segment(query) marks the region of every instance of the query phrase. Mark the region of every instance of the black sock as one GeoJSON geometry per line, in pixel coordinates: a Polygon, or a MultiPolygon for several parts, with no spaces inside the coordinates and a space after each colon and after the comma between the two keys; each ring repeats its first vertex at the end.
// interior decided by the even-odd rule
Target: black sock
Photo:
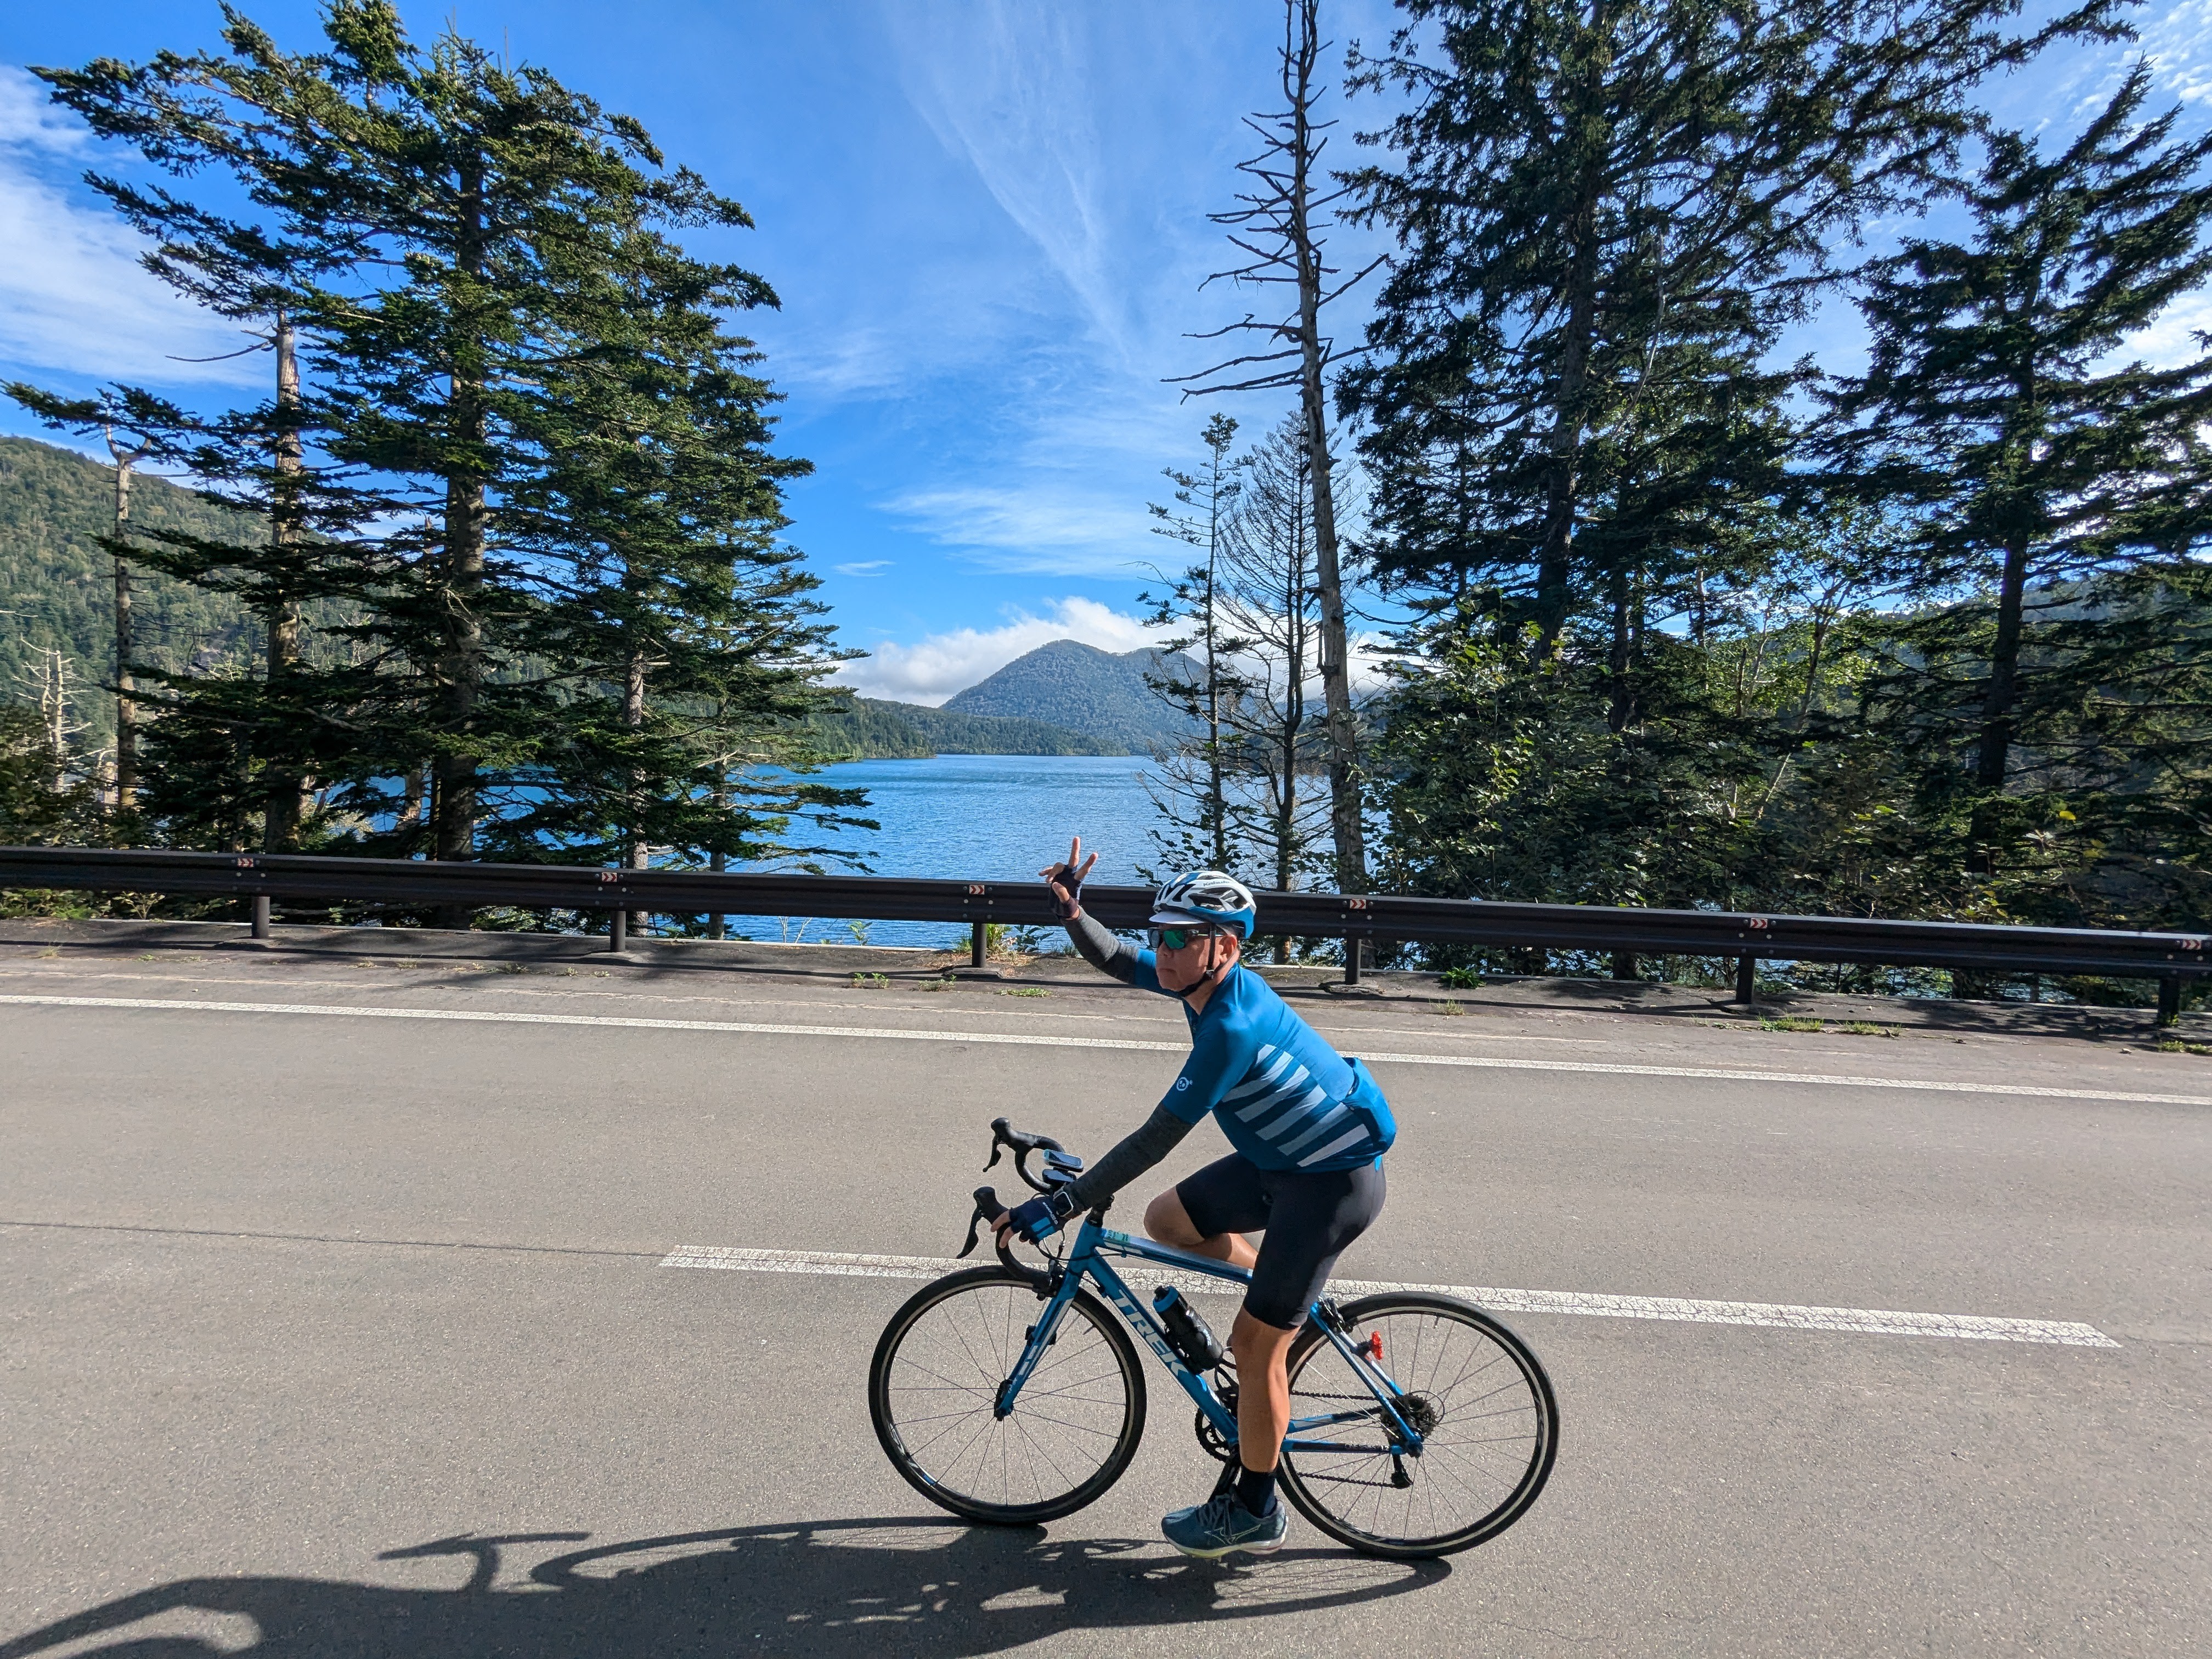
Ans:
{"type": "Polygon", "coordinates": [[[1259,1518],[1272,1513],[1276,1506],[1275,1491],[1277,1478],[1275,1470],[1259,1471],[1240,1467],[1235,1489],[1238,1504],[1249,1513],[1259,1518]]]}

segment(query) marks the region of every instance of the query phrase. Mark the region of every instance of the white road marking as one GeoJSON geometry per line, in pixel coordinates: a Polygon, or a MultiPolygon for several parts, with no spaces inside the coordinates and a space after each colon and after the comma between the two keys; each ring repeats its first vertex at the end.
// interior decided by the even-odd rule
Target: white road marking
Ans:
{"type": "MultiPolygon", "coordinates": [[[[1914,1336],[2115,1348],[2120,1344],[2087,1323],[2020,1318],[1509,1289],[1498,1287],[1331,1280],[1331,1294],[1345,1298],[1394,1291],[1423,1291],[1455,1297],[1494,1311],[1574,1315],[1862,1334],[1914,1336]]],[[[951,1260],[894,1255],[679,1245],[658,1264],[664,1267],[930,1280],[964,1265],[951,1260]]],[[[1134,1288],[1146,1291],[1173,1276],[1169,1270],[1115,1261],[1115,1271],[1134,1288]]],[[[1234,1295],[1234,1287],[1188,1273],[1175,1279],[1189,1294],[1234,1295]]]]}
{"type": "MultiPolygon", "coordinates": [[[[1055,1035],[718,1021],[490,1011],[232,1001],[0,994],[0,1006],[35,1006],[599,1027],[1008,1046],[1025,1046],[1186,1054],[1188,1042],[1055,1035]]],[[[2212,1107],[2212,1098],[2103,1089],[1796,1073],[1743,1068],[1717,1068],[1540,1059],[1375,1052],[1363,1049],[1359,1056],[1367,1062],[1512,1071],[1660,1077],[2212,1107]]]]}

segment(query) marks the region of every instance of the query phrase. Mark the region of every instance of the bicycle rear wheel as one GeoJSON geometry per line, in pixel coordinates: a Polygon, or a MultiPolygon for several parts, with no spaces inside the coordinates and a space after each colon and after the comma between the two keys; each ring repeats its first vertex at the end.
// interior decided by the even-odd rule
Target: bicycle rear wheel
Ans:
{"type": "Polygon", "coordinates": [[[994,1524],[1034,1524],[1071,1513],[1102,1496],[1125,1471],[1141,1438],[1146,1402],[1139,1359],[1130,1339],[1103,1303],[1080,1290],[1068,1305],[1052,1342],[1004,1419],[994,1413],[999,1389],[1023,1352],[1029,1328],[1044,1311],[1030,1285],[1000,1267],[955,1273],[923,1288],[894,1315],[878,1342],[871,1368],[868,1403],[879,1442],[902,1476],[932,1501],[963,1517],[994,1524]]]}
{"type": "Polygon", "coordinates": [[[1309,1322],[1287,1358],[1292,1419],[1353,1413],[1348,1420],[1295,1437],[1329,1440],[1347,1450],[1285,1453],[1281,1486],[1292,1504],[1322,1532],[1362,1553],[1395,1559],[1425,1559],[1462,1550],[1498,1534],[1528,1510],[1547,1480],[1557,1451],[1558,1411],[1547,1375],[1524,1342],[1495,1317],[1455,1298],[1397,1291],[1346,1304],[1341,1310],[1355,1346],[1381,1338],[1379,1368],[1404,1390],[1399,1408],[1425,1442],[1419,1456],[1395,1456],[1375,1395],[1317,1326],[1309,1322]]]}

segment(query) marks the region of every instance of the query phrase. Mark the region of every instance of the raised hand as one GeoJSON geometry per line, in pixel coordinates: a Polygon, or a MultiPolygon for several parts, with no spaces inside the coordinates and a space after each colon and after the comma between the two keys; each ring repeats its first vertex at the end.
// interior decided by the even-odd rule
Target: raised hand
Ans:
{"type": "Polygon", "coordinates": [[[1095,852],[1084,858],[1079,836],[1072,838],[1069,855],[1066,861],[1039,872],[1054,893],[1059,915],[1064,920],[1073,920],[1080,912],[1080,885],[1098,860],[1095,852]]]}

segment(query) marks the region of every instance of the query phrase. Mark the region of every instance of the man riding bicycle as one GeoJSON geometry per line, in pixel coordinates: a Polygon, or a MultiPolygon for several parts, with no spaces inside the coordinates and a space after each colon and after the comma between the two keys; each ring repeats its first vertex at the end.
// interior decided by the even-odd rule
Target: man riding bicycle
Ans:
{"type": "Polygon", "coordinates": [[[1075,839],[1067,860],[1042,872],[1073,945],[1089,963],[1128,985],[1182,999],[1192,1039],[1192,1054],[1149,1120],[1072,1183],[999,1215],[994,1223],[1002,1243],[1011,1232],[1038,1243],[1155,1166],[1210,1113],[1236,1150],[1152,1200],[1144,1223],[1152,1239],[1250,1269],[1253,1279],[1230,1337],[1237,1364],[1239,1474],[1228,1490],[1164,1518],[1164,1534],[1184,1554],[1207,1558],[1280,1547],[1288,1521],[1274,1492],[1279,1448],[1291,1419],[1285,1356],[1341,1251],[1375,1220],[1385,1197],[1382,1158],[1395,1137],[1395,1120],[1379,1089],[1360,1062],[1340,1056],[1240,959],[1255,922],[1253,895],[1232,877],[1209,870],[1173,878],[1154,900],[1148,951],[1121,940],[1081,909],[1080,886],[1097,862],[1075,839]],[[1256,1252],[1243,1234],[1264,1232],[1256,1252]]]}

